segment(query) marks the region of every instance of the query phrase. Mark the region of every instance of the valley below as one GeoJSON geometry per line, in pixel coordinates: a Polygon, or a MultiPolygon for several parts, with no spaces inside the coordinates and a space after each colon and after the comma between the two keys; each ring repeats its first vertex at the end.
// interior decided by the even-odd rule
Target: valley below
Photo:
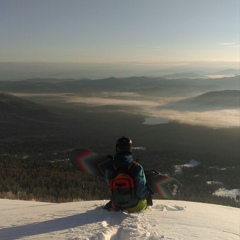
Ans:
{"type": "Polygon", "coordinates": [[[139,159],[146,170],[153,169],[173,176],[179,180],[183,185],[180,196],[176,199],[183,200],[205,202],[239,207],[240,171],[239,160],[240,156],[239,147],[240,143],[239,128],[239,102],[238,77],[204,80],[188,79],[138,78],[134,77],[126,79],[72,80],[40,79],[10,82],[4,81],[0,82],[0,127],[0,174],[1,178],[0,197],[29,200],[36,200],[52,202],[64,202],[68,201],[105,199],[109,198],[108,186],[104,179],[86,175],[75,170],[69,163],[69,153],[76,148],[87,148],[104,155],[115,154],[115,140],[124,135],[132,138],[135,149],[133,153],[134,157],[139,159]],[[196,166],[185,166],[193,159],[201,163],[196,166]],[[216,194],[221,188],[223,192],[234,190],[234,194],[216,194]],[[176,171],[176,166],[181,166],[181,172],[176,171]]]}

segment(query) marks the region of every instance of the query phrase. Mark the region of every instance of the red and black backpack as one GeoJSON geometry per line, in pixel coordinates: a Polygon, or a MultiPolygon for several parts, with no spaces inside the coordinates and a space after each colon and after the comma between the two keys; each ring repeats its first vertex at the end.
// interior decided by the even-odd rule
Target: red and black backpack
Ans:
{"type": "Polygon", "coordinates": [[[115,173],[111,180],[110,179],[111,200],[114,206],[120,209],[125,209],[133,207],[137,205],[139,200],[137,196],[136,195],[136,187],[134,181],[134,174],[133,169],[132,167],[137,163],[133,161],[127,168],[123,169],[119,169],[115,166],[113,164],[114,170],[115,168],[115,173]]]}

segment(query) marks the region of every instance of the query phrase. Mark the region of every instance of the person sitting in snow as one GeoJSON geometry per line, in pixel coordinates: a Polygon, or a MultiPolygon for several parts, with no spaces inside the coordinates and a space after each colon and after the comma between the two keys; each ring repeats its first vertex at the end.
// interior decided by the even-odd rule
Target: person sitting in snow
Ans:
{"type": "Polygon", "coordinates": [[[105,177],[110,185],[111,195],[111,200],[103,208],[110,211],[112,210],[119,211],[137,212],[146,209],[148,205],[152,205],[151,193],[148,189],[145,175],[143,167],[138,163],[133,160],[132,153],[132,141],[130,138],[123,136],[117,140],[116,145],[116,153],[115,157],[107,156],[112,158],[112,163],[105,171],[105,177]]]}

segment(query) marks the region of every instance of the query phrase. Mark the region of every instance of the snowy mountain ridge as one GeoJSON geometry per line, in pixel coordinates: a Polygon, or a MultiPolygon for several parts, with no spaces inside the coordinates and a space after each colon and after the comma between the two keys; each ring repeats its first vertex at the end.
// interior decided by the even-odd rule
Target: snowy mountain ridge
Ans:
{"type": "Polygon", "coordinates": [[[143,212],[131,214],[120,212],[109,212],[101,208],[106,202],[102,200],[65,203],[58,204],[27,201],[0,199],[0,210],[1,214],[0,223],[0,240],[27,239],[57,239],[80,240],[142,240],[175,240],[191,240],[195,239],[208,240],[239,240],[240,234],[240,209],[236,208],[216,205],[179,201],[159,200],[154,200],[154,205],[143,212]]]}

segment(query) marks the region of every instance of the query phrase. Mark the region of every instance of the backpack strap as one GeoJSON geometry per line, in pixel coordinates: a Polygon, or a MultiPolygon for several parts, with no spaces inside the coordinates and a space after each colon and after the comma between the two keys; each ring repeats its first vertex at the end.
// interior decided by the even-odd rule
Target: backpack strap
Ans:
{"type": "Polygon", "coordinates": [[[136,161],[132,161],[129,165],[127,169],[130,170],[137,162],[136,161]]]}

